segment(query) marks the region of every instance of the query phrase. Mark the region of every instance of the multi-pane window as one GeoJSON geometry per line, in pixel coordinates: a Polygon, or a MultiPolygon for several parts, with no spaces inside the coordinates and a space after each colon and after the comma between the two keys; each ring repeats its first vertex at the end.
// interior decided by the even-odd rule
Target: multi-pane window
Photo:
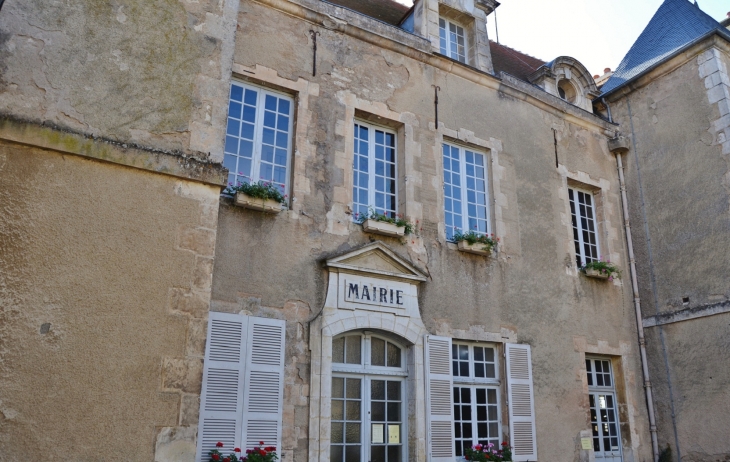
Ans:
{"type": "Polygon", "coordinates": [[[444,190],[445,226],[447,239],[452,239],[455,232],[459,231],[464,232],[472,231],[482,234],[489,233],[488,215],[487,172],[486,155],[460,146],[443,143],[444,190]]]}
{"type": "Polygon", "coordinates": [[[621,462],[621,441],[616,401],[615,386],[613,378],[611,362],[607,359],[595,358],[586,358],[587,379],[589,391],[589,402],[594,451],[597,460],[604,462],[621,462]]]}
{"type": "Polygon", "coordinates": [[[573,233],[577,265],[581,267],[588,263],[599,259],[599,250],[597,238],[597,231],[595,213],[595,202],[592,194],[578,189],[568,188],[573,233]]]}
{"type": "Polygon", "coordinates": [[[464,456],[464,449],[479,444],[485,445],[492,444],[498,448],[500,439],[499,390],[495,349],[485,345],[452,343],[452,372],[454,384],[453,392],[454,412],[454,431],[456,456],[464,456]]]}
{"type": "Polygon", "coordinates": [[[405,380],[407,373],[403,356],[403,348],[390,340],[366,334],[354,333],[334,338],[332,344],[332,400],[330,460],[334,462],[402,462],[406,460],[406,411],[405,380]]]}
{"type": "Polygon", "coordinates": [[[461,62],[466,63],[466,51],[467,47],[466,43],[466,39],[463,27],[455,24],[443,18],[439,18],[440,49],[440,53],[461,62]]]}
{"type": "Polygon", "coordinates": [[[356,122],[354,128],[353,197],[353,215],[358,216],[368,215],[369,207],[378,213],[391,217],[395,217],[397,208],[396,191],[396,134],[385,129],[360,122],[356,122]]]}
{"type": "Polygon", "coordinates": [[[228,184],[249,183],[261,181],[272,182],[285,194],[287,187],[292,144],[291,140],[293,100],[288,96],[250,85],[235,82],[231,84],[224,158],[224,165],[229,171],[228,184]]]}

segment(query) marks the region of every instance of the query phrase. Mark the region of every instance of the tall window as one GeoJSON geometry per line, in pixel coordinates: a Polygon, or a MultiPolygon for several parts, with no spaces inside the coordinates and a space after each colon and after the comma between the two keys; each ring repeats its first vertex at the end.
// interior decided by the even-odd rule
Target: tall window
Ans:
{"type": "Polygon", "coordinates": [[[402,347],[388,339],[377,337],[366,332],[345,335],[335,338],[332,343],[333,376],[332,380],[330,461],[335,462],[401,462],[406,460],[407,435],[406,422],[407,403],[405,393],[405,380],[407,373],[402,347]]]}
{"type": "Polygon", "coordinates": [[[599,259],[599,251],[596,228],[595,207],[594,197],[591,193],[571,188],[568,189],[572,223],[577,266],[581,267],[588,263],[599,259]]]}
{"type": "Polygon", "coordinates": [[[487,445],[491,443],[499,449],[500,436],[499,388],[497,362],[494,348],[487,345],[452,343],[452,371],[454,386],[453,391],[454,413],[454,431],[456,456],[464,456],[464,449],[477,444],[487,445]]]}
{"type": "Polygon", "coordinates": [[[488,218],[487,187],[487,170],[485,154],[479,153],[466,148],[444,143],[443,148],[445,222],[447,239],[451,239],[456,231],[466,232],[471,231],[484,234],[489,232],[488,218]]]}
{"type": "Polygon", "coordinates": [[[353,208],[354,214],[367,215],[369,207],[379,213],[395,218],[397,208],[396,195],[396,135],[391,131],[360,122],[355,123],[354,149],[353,208]]]}
{"type": "Polygon", "coordinates": [[[463,27],[455,24],[443,18],[439,18],[440,48],[440,53],[461,62],[466,63],[466,40],[463,27]]]}
{"type": "Polygon", "coordinates": [[[587,377],[589,392],[589,400],[594,452],[597,461],[606,462],[621,462],[622,458],[621,451],[621,441],[615,391],[615,384],[612,372],[611,362],[607,359],[593,358],[586,358],[587,377]]]}
{"type": "Polygon", "coordinates": [[[235,82],[231,84],[224,158],[224,166],[229,169],[229,183],[234,185],[240,182],[257,182],[261,180],[274,183],[285,194],[288,183],[292,143],[291,144],[293,100],[288,96],[250,85],[235,82]]]}

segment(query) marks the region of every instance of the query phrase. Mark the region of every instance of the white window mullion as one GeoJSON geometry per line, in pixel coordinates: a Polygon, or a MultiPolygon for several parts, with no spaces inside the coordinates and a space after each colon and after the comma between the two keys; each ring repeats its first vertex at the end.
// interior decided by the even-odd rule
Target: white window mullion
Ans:
{"type": "Polygon", "coordinates": [[[265,100],[265,93],[261,90],[259,90],[256,111],[256,119],[254,145],[254,154],[252,164],[251,183],[257,183],[260,179],[260,170],[262,149],[263,131],[263,123],[265,100]]]}
{"type": "Polygon", "coordinates": [[[375,129],[372,127],[368,127],[368,167],[369,171],[368,184],[368,204],[375,209],[375,202],[376,192],[375,190],[376,180],[375,167],[376,169],[375,148],[375,129]]]}

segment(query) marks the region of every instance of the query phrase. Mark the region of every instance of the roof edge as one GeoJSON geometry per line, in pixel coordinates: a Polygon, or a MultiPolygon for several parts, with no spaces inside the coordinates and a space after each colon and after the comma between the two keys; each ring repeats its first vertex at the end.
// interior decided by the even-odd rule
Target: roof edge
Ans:
{"type": "Polygon", "coordinates": [[[601,94],[593,100],[595,102],[600,99],[607,98],[614,101],[619,97],[629,93],[635,89],[632,84],[671,60],[692,48],[705,41],[710,37],[717,36],[723,39],[730,45],[730,31],[718,27],[708,32],[686,44],[635,76],[606,92],[601,94]],[[627,86],[632,87],[630,90],[626,90],[627,86]]]}

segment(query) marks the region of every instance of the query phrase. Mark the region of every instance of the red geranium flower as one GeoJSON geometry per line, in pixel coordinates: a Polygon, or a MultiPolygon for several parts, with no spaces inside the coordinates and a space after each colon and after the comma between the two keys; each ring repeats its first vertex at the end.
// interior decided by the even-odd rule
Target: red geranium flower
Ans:
{"type": "Polygon", "coordinates": [[[222,447],[225,445],[221,442],[217,442],[216,445],[216,447],[222,447]]]}
{"type": "Polygon", "coordinates": [[[218,461],[220,459],[220,455],[216,454],[214,454],[210,457],[215,461],[218,461]]]}
{"type": "Polygon", "coordinates": [[[222,462],[230,462],[230,458],[229,457],[225,457],[227,458],[224,458],[222,462]]]}
{"type": "Polygon", "coordinates": [[[506,446],[509,444],[506,442],[502,442],[502,446],[506,446]]]}
{"type": "Polygon", "coordinates": [[[264,441],[260,441],[259,443],[260,445],[264,445],[264,441]]]}
{"type": "Polygon", "coordinates": [[[240,453],[241,451],[241,449],[240,448],[236,448],[235,447],[234,452],[240,453]]]}

